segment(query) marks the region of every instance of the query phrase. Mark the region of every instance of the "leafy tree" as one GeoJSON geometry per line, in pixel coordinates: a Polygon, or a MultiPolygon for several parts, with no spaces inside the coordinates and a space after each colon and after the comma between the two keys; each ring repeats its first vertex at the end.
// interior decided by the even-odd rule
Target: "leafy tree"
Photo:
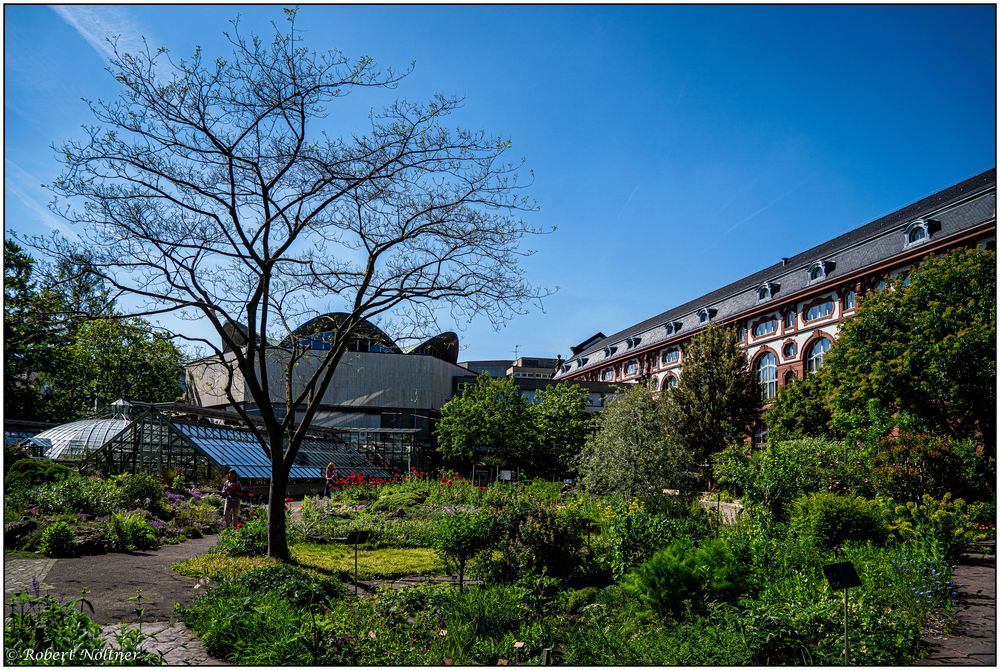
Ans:
{"type": "Polygon", "coordinates": [[[579,457],[587,437],[594,429],[594,416],[585,410],[588,392],[578,385],[568,382],[561,382],[535,391],[535,402],[528,407],[535,439],[530,461],[536,474],[548,477],[574,475],[579,457]]]}
{"type": "Polygon", "coordinates": [[[965,249],[930,258],[912,270],[907,281],[896,279],[887,290],[864,296],[855,318],[846,322],[825,363],[830,377],[830,402],[834,427],[866,438],[873,445],[896,426],[914,432],[927,432],[940,436],[981,439],[989,455],[995,455],[996,377],[996,254],[992,251],[965,249]]]}
{"type": "Polygon", "coordinates": [[[142,319],[99,319],[82,323],[71,343],[63,350],[60,368],[47,375],[51,388],[51,402],[54,412],[67,419],[81,416],[94,406],[107,406],[118,398],[148,402],[176,401],[181,394],[182,354],[172,343],[156,335],[151,327],[142,319]]]}
{"type": "Polygon", "coordinates": [[[521,217],[535,205],[525,196],[522,161],[509,161],[509,140],[449,126],[447,117],[461,106],[461,99],[437,94],[423,104],[400,99],[354,125],[334,106],[345,96],[370,89],[396,89],[406,74],[377,68],[369,56],[353,60],[338,52],[307,49],[295,22],[296,10],[286,10],[287,26],[268,39],[244,33],[237,22],[227,37],[233,54],[227,58],[206,57],[199,48],[188,58],[177,58],[163,49],[111,55],[109,69],[121,88],[118,98],[90,104],[97,123],[57,151],[65,169],[51,186],[59,199],[55,207],[76,229],[80,241],[58,238],[33,242],[54,259],[80,259],[118,294],[130,296],[128,316],[170,313],[203,322],[220,339],[187,337],[211,352],[201,363],[214,366],[231,408],[243,418],[271,462],[268,508],[268,555],[289,560],[284,504],[289,472],[344,355],[359,329],[372,319],[392,321],[414,338],[435,332],[442,305],[460,322],[483,316],[499,326],[545,293],[529,285],[519,262],[522,237],[535,232],[521,217]],[[311,348],[294,328],[313,316],[340,311],[325,350],[311,348]],[[261,412],[255,421],[246,411],[251,404],[261,412]]]}
{"type": "Polygon", "coordinates": [[[461,394],[451,399],[442,407],[440,420],[435,430],[439,451],[446,461],[474,462],[479,460],[494,465],[521,463],[530,450],[532,430],[528,404],[511,378],[493,378],[483,373],[474,383],[467,385],[461,394]]]}
{"type": "Polygon", "coordinates": [[[490,547],[493,542],[492,526],[489,517],[481,513],[471,513],[457,512],[447,516],[438,524],[435,548],[446,559],[453,562],[458,570],[460,590],[464,587],[464,577],[468,560],[490,547]]]}
{"type": "Polygon", "coordinates": [[[664,401],[654,395],[647,385],[637,384],[612,400],[601,416],[598,429],[587,441],[580,458],[580,471],[585,487],[596,494],[615,494],[629,498],[661,491],[664,487],[690,490],[690,475],[695,465],[692,451],[668,429],[664,401]]]}
{"type": "Polygon", "coordinates": [[[832,436],[831,413],[827,403],[826,373],[821,370],[801,380],[781,388],[775,401],[765,413],[764,418],[768,426],[768,441],[782,441],[814,437],[832,436]]]}
{"type": "Polygon", "coordinates": [[[741,442],[751,434],[755,423],[760,415],[761,402],[759,386],[750,370],[745,352],[740,348],[733,329],[710,325],[693,337],[684,352],[684,364],[678,385],[666,395],[667,401],[666,425],[696,458],[698,463],[705,463],[710,455],[733,443],[741,442]]]}
{"type": "Polygon", "coordinates": [[[65,371],[67,351],[87,314],[96,314],[109,310],[111,305],[105,285],[77,259],[67,258],[51,266],[40,265],[13,240],[4,240],[4,406],[6,415],[23,419],[64,421],[75,417],[77,413],[64,414],[52,401],[53,375],[65,371]]]}

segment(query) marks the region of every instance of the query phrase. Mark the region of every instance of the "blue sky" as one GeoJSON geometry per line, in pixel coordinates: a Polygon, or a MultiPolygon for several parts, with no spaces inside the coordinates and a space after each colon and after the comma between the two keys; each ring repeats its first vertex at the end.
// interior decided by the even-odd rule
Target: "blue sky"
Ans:
{"type": "MultiPolygon", "coordinates": [[[[541,206],[529,222],[558,230],[526,242],[537,253],[525,262],[530,277],[536,284],[559,289],[543,306],[495,333],[484,320],[460,332],[463,360],[512,357],[515,344],[522,355],[556,356],[599,330],[608,334],[799,252],[995,165],[995,6],[671,6],[590,7],[304,6],[297,18],[310,46],[373,56],[380,65],[416,68],[393,95],[422,100],[436,92],[466,96],[466,103],[454,123],[511,137],[515,156],[524,157],[536,176],[531,193],[541,206]]],[[[267,34],[270,21],[282,21],[280,7],[196,6],[6,6],[5,11],[5,229],[31,234],[63,225],[45,209],[50,196],[40,186],[59,173],[50,145],[79,136],[90,119],[82,98],[111,98],[117,85],[104,70],[103,36],[117,33],[126,47],[146,41],[184,56],[200,44],[208,55],[224,55],[221,35],[238,12],[245,27],[267,34]]],[[[390,97],[366,94],[351,103],[380,108],[390,97]]],[[[166,319],[162,325],[191,332],[199,325],[166,319]]]]}

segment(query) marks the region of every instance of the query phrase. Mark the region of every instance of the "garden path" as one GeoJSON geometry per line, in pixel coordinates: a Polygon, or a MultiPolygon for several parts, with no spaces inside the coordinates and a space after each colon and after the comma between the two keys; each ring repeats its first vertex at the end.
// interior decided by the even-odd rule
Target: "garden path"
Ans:
{"type": "Polygon", "coordinates": [[[143,630],[156,634],[144,646],[150,651],[162,652],[170,665],[217,665],[223,662],[209,656],[198,638],[182,624],[174,622],[173,608],[175,603],[190,604],[204,587],[198,579],[179,575],[170,569],[171,564],[206,552],[217,540],[216,535],[166,546],[153,552],[117,553],[59,559],[43,559],[5,558],[4,572],[5,604],[16,591],[31,592],[31,578],[36,578],[43,593],[52,595],[62,602],[79,596],[82,589],[87,588],[86,598],[93,604],[93,613],[87,612],[109,637],[124,622],[136,621],[136,602],[128,600],[141,588],[143,599],[143,630]]]}
{"type": "Polygon", "coordinates": [[[959,585],[956,601],[957,624],[951,634],[934,634],[924,637],[930,645],[930,653],[916,665],[973,665],[996,666],[996,649],[997,645],[996,628],[996,556],[995,552],[988,554],[965,553],[954,572],[953,581],[959,585]]]}

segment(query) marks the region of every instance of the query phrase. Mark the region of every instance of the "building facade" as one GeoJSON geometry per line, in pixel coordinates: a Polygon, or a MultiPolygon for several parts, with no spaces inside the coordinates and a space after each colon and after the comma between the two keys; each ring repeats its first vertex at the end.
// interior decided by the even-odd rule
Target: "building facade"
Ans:
{"type": "Polygon", "coordinates": [[[607,337],[600,332],[576,347],[556,372],[554,379],[633,383],[645,380],[661,391],[676,385],[683,367],[685,342],[711,322],[735,326],[766,402],[776,396],[779,388],[820,368],[843,320],[852,316],[866,293],[884,288],[889,280],[903,276],[926,256],[964,246],[995,248],[996,224],[996,185],[995,168],[935,194],[820,245],[689,302],[666,311],[607,337]]]}

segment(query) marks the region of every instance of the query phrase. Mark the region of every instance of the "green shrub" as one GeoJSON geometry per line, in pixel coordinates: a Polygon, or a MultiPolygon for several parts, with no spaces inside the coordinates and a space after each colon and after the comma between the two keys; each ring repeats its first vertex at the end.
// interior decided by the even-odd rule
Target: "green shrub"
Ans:
{"type": "Polygon", "coordinates": [[[46,484],[55,483],[77,476],[76,472],[68,467],[48,460],[36,459],[19,459],[11,465],[5,476],[4,484],[6,492],[21,489],[27,489],[46,484]]]}
{"type": "Polygon", "coordinates": [[[177,493],[187,493],[187,486],[186,481],[183,475],[179,474],[172,478],[169,488],[170,491],[177,493]]]}
{"type": "Polygon", "coordinates": [[[65,557],[74,555],[75,551],[74,543],[75,539],[75,535],[71,526],[66,521],[56,521],[46,526],[42,533],[41,540],[41,550],[46,556],[55,557],[65,557]]]}
{"type": "Polygon", "coordinates": [[[278,564],[252,569],[229,582],[237,587],[246,587],[250,592],[261,593],[274,593],[300,607],[321,605],[329,598],[337,598],[346,594],[346,589],[342,583],[333,579],[313,576],[301,569],[287,564],[278,564]]]}
{"type": "Polygon", "coordinates": [[[253,590],[245,584],[232,584],[226,583],[201,596],[189,607],[177,607],[185,624],[197,633],[211,655],[229,662],[242,665],[309,665],[315,662],[307,643],[308,638],[304,633],[304,625],[313,618],[307,610],[273,592],[253,590]]]}
{"type": "Polygon", "coordinates": [[[979,534],[974,523],[967,514],[965,501],[961,499],[952,500],[951,495],[946,493],[939,501],[925,494],[920,504],[913,502],[895,506],[890,517],[889,528],[902,541],[937,547],[946,560],[953,561],[978,538],[979,534]]]}
{"type": "Polygon", "coordinates": [[[126,473],[110,478],[118,493],[118,506],[124,509],[144,509],[156,516],[163,516],[168,510],[164,488],[158,480],[150,475],[135,473],[126,473]]]}
{"type": "Polygon", "coordinates": [[[32,661],[29,655],[50,651],[54,654],[65,653],[68,657],[62,664],[71,665],[84,664],[87,654],[97,654],[106,648],[101,636],[101,628],[82,612],[81,600],[72,600],[66,603],[60,603],[50,596],[32,596],[17,593],[10,602],[11,616],[5,619],[4,634],[4,645],[8,663],[20,665],[59,664],[58,658],[47,662],[40,660],[32,661]]]}
{"type": "Polygon", "coordinates": [[[866,453],[857,449],[847,449],[843,443],[827,439],[807,438],[769,444],[767,449],[750,453],[744,445],[731,446],[714,457],[714,473],[721,486],[732,489],[742,497],[744,504],[762,506],[781,520],[786,520],[793,501],[806,494],[820,492],[867,494],[870,467],[866,453]]]}
{"type": "Polygon", "coordinates": [[[486,511],[491,520],[492,532],[497,541],[492,552],[484,552],[477,561],[476,571],[487,581],[509,583],[530,574],[545,575],[559,579],[566,579],[578,573],[583,555],[584,539],[583,532],[584,520],[579,511],[570,507],[560,508],[554,505],[515,495],[486,511]]]}
{"type": "Polygon", "coordinates": [[[139,514],[130,512],[126,513],[116,512],[109,517],[107,531],[108,542],[115,551],[138,551],[157,548],[159,544],[155,528],[144,518],[139,514]]]}
{"type": "Polygon", "coordinates": [[[460,590],[463,586],[467,561],[494,544],[491,518],[484,514],[456,513],[446,516],[439,522],[435,548],[447,561],[452,562],[459,573],[460,590]]]}
{"type": "Polygon", "coordinates": [[[648,560],[628,575],[628,588],[634,592],[659,616],[665,618],[677,617],[689,608],[700,609],[709,601],[725,601],[734,599],[744,590],[743,571],[723,541],[707,541],[696,547],[689,539],[674,540],[667,548],[656,553],[648,560]]]}
{"type": "MultiPolygon", "coordinates": [[[[645,504],[635,500],[626,505],[622,504],[606,508],[603,520],[602,539],[608,548],[611,572],[614,579],[620,579],[632,568],[642,563],[673,540],[679,538],[700,539],[708,528],[692,518],[688,509],[680,509],[680,515],[672,518],[650,512],[645,504]]],[[[704,516],[699,510],[702,520],[704,516]]]]}
{"type": "Polygon", "coordinates": [[[427,496],[415,491],[403,491],[381,496],[367,508],[371,511],[387,511],[391,512],[401,509],[409,508],[423,503],[427,496]]]}
{"type": "Polygon", "coordinates": [[[886,529],[879,503],[857,496],[844,496],[831,493],[816,493],[799,498],[792,506],[791,527],[803,544],[831,548],[844,544],[844,540],[871,541],[879,542],[884,539],[886,529]]]}
{"type": "Polygon", "coordinates": [[[40,512],[50,515],[83,513],[95,516],[107,516],[120,507],[120,499],[118,489],[110,480],[95,478],[86,478],[73,476],[62,481],[43,485],[30,491],[23,497],[18,499],[19,503],[27,507],[37,506],[40,512]]]}
{"type": "Polygon", "coordinates": [[[220,534],[219,540],[212,550],[224,553],[231,556],[257,556],[266,554],[268,545],[267,528],[267,518],[261,515],[253,519],[249,519],[236,529],[223,530],[220,534]]]}

